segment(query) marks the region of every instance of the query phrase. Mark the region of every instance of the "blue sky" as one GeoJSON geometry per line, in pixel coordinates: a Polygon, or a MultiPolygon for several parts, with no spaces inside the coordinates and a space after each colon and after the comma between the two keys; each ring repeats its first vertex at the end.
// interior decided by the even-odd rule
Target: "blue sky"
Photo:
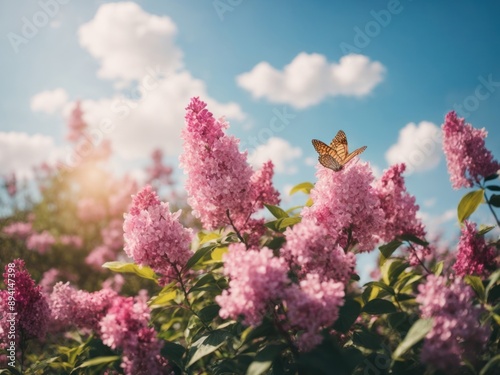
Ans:
{"type": "MultiPolygon", "coordinates": [[[[116,147],[118,155],[113,162],[116,169],[138,169],[145,161],[153,147],[163,147],[171,163],[176,164],[181,142],[178,137],[187,96],[198,95],[207,100],[216,116],[226,115],[231,124],[230,132],[249,144],[254,136],[259,146],[252,159],[255,163],[269,155],[280,168],[274,179],[280,190],[306,180],[314,181],[315,153],[309,141],[313,138],[329,141],[340,128],[345,131],[352,147],[368,146],[362,157],[380,171],[399,159],[418,157],[414,172],[407,176],[407,186],[416,197],[432,232],[441,224],[453,234],[458,229],[453,211],[464,191],[452,191],[439,143],[429,143],[435,151],[422,153],[422,149],[449,110],[465,105],[461,112],[475,127],[486,127],[489,132],[487,145],[497,157],[500,153],[500,83],[500,44],[499,4],[495,2],[454,1],[434,2],[420,0],[343,2],[282,0],[138,1],[133,4],[102,1],[51,0],[14,2],[0,1],[0,72],[3,83],[0,87],[0,174],[13,168],[27,175],[30,165],[44,158],[64,157],[68,151],[65,140],[65,117],[75,100],[81,99],[91,125],[98,127],[101,119],[111,117],[114,128],[107,135],[116,147]],[[137,85],[152,76],[154,85],[143,92],[143,97],[135,96],[137,85]],[[275,116],[286,111],[289,121],[282,126],[270,128],[275,116]],[[118,102],[127,104],[127,115],[120,117],[111,109],[118,102]],[[40,25],[32,36],[22,34],[26,21],[40,25]],[[145,33],[147,38],[139,39],[137,33],[145,33]]],[[[491,221],[486,210],[481,210],[477,219],[491,221]]]]}

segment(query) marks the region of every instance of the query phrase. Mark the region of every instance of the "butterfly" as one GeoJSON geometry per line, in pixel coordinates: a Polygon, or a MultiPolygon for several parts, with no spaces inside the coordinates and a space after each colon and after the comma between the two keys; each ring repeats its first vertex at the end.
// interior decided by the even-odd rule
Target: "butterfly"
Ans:
{"type": "Polygon", "coordinates": [[[339,130],[335,137],[331,142],[329,146],[321,141],[313,138],[312,143],[319,156],[318,161],[325,167],[335,171],[339,171],[352,159],[363,152],[368,147],[366,146],[361,147],[350,153],[348,151],[348,142],[345,133],[341,130],[339,130]]]}

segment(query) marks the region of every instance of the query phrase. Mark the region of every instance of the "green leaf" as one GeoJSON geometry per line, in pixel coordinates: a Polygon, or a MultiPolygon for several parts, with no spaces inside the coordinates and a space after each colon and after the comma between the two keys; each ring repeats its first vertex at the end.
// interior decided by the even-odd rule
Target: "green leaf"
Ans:
{"type": "Polygon", "coordinates": [[[500,195],[494,194],[489,199],[489,203],[495,207],[500,207],[500,195]]]}
{"type": "Polygon", "coordinates": [[[389,301],[382,299],[373,299],[365,304],[363,307],[362,311],[369,314],[374,315],[379,315],[383,314],[396,312],[396,307],[389,301]]]}
{"type": "Polygon", "coordinates": [[[289,216],[284,210],[277,206],[265,204],[264,205],[270,212],[274,217],[278,219],[285,218],[289,217],[289,216]]]}
{"type": "Polygon", "coordinates": [[[109,364],[116,361],[120,359],[120,356],[108,356],[104,357],[99,357],[88,360],[84,362],[80,365],[79,366],[74,368],[71,372],[71,375],[76,370],[85,368],[90,367],[92,367],[105,364],[109,364]]]}
{"type": "Polygon", "coordinates": [[[292,226],[300,222],[301,222],[301,217],[297,217],[290,217],[284,218],[279,222],[278,227],[280,230],[284,230],[285,229],[289,226],[292,226]]]}
{"type": "Polygon", "coordinates": [[[429,244],[428,242],[419,238],[418,237],[411,234],[405,234],[397,237],[402,241],[406,241],[418,244],[422,246],[428,246],[429,244]]]}
{"type": "Polygon", "coordinates": [[[431,329],[433,325],[433,319],[418,319],[413,325],[404,339],[399,345],[393,353],[393,359],[397,360],[398,359],[416,344],[424,338],[431,329]]]}
{"type": "Polygon", "coordinates": [[[225,344],[227,339],[230,335],[228,331],[222,330],[215,330],[197,340],[192,346],[190,350],[190,359],[186,367],[190,367],[192,365],[200,359],[214,352],[220,347],[225,344]]]}
{"type": "Polygon", "coordinates": [[[358,317],[361,311],[361,307],[360,303],[355,300],[351,299],[346,299],[344,305],[340,307],[339,312],[339,316],[337,320],[334,325],[335,330],[343,333],[348,332],[358,317]]]}
{"type": "Polygon", "coordinates": [[[376,350],[380,348],[381,344],[381,340],[379,336],[373,333],[366,331],[362,331],[356,330],[353,334],[352,338],[354,343],[358,346],[361,346],[369,349],[376,350]]]}
{"type": "Polygon", "coordinates": [[[175,299],[177,295],[177,291],[176,290],[172,290],[167,292],[159,294],[158,296],[153,299],[150,303],[151,308],[159,307],[167,305],[171,301],[175,299]]]}
{"type": "Polygon", "coordinates": [[[220,308],[220,306],[216,304],[212,304],[205,307],[201,309],[198,315],[203,322],[208,323],[206,322],[210,322],[218,315],[220,308]]]}
{"type": "Polygon", "coordinates": [[[388,269],[387,275],[390,283],[391,284],[396,280],[398,279],[401,274],[409,265],[407,262],[403,262],[399,260],[398,260],[391,263],[388,269]]]}
{"type": "Polygon", "coordinates": [[[185,269],[186,270],[190,269],[200,261],[200,259],[212,251],[217,247],[215,246],[208,246],[200,249],[196,251],[192,257],[190,258],[186,264],[185,269]]]}
{"type": "Polygon", "coordinates": [[[487,181],[488,181],[496,179],[500,176],[499,175],[495,173],[495,174],[490,175],[484,178],[485,183],[487,181]]]}
{"type": "Polygon", "coordinates": [[[370,286],[374,287],[375,286],[379,288],[384,290],[391,295],[395,295],[395,292],[393,288],[387,285],[382,282],[378,281],[373,281],[375,282],[370,282],[365,284],[365,286],[370,286]]]}
{"type": "Polygon", "coordinates": [[[490,291],[495,285],[500,278],[500,269],[498,269],[490,275],[489,280],[490,280],[485,290],[485,296],[488,298],[490,291]]]}
{"type": "Polygon", "coordinates": [[[219,239],[221,237],[219,233],[215,232],[210,232],[206,233],[202,231],[198,232],[198,237],[200,245],[211,241],[219,239]]]}
{"type": "Polygon", "coordinates": [[[478,207],[482,202],[484,197],[484,192],[481,188],[480,190],[473,191],[466,194],[461,200],[458,206],[457,210],[458,220],[460,224],[466,219],[473,213],[475,212],[478,207]]]}
{"type": "Polygon", "coordinates": [[[500,191],[500,186],[492,185],[488,185],[490,186],[486,186],[487,189],[493,191],[500,191]]]}
{"type": "Polygon", "coordinates": [[[465,277],[465,282],[471,286],[480,300],[483,301],[485,300],[485,289],[483,284],[481,278],[477,276],[467,275],[465,277]]]}
{"type": "Polygon", "coordinates": [[[404,312],[396,312],[394,313],[388,314],[387,319],[388,322],[390,327],[394,329],[398,329],[397,328],[408,320],[408,314],[404,312]]]}
{"type": "Polygon", "coordinates": [[[440,276],[443,270],[444,266],[444,261],[441,261],[437,263],[436,264],[433,271],[436,276],[440,276]]]}
{"type": "Polygon", "coordinates": [[[279,225],[282,219],[277,219],[279,220],[270,221],[265,223],[264,226],[267,227],[267,228],[277,232],[280,232],[279,225]]]}
{"type": "Polygon", "coordinates": [[[382,255],[380,262],[380,265],[384,264],[387,259],[391,257],[391,256],[394,252],[402,243],[402,242],[397,240],[393,240],[387,244],[380,246],[379,249],[382,255]]]}
{"type": "Polygon", "coordinates": [[[478,231],[478,235],[482,236],[494,229],[497,226],[490,226],[482,224],[481,224],[478,231]]]}
{"type": "Polygon", "coordinates": [[[259,375],[263,374],[271,367],[274,360],[286,347],[285,345],[281,344],[273,344],[265,347],[260,351],[258,352],[253,361],[248,368],[246,375],[259,375]]]}
{"type": "Polygon", "coordinates": [[[300,183],[295,186],[290,190],[289,194],[292,195],[300,191],[304,192],[306,194],[310,194],[310,192],[314,186],[315,185],[309,182],[302,182],[304,183],[300,183]]]}
{"type": "Polygon", "coordinates": [[[497,371],[500,370],[500,353],[489,360],[487,364],[482,368],[479,374],[480,375],[492,375],[499,372],[497,371]],[[498,370],[495,372],[489,372],[492,370],[496,370],[494,369],[498,370]]]}
{"type": "Polygon", "coordinates": [[[130,263],[117,261],[107,262],[102,265],[103,268],[107,268],[115,272],[126,273],[133,273],[143,278],[154,280],[156,281],[156,276],[154,271],[150,267],[146,266],[139,266],[134,263],[130,263]]]}
{"type": "Polygon", "coordinates": [[[182,345],[172,342],[167,341],[163,343],[163,347],[161,351],[162,356],[175,363],[178,367],[183,368],[183,361],[182,359],[186,350],[182,345]]]}
{"type": "Polygon", "coordinates": [[[13,367],[9,367],[8,369],[0,369],[0,374],[15,375],[22,375],[17,369],[13,367]]]}
{"type": "Polygon", "coordinates": [[[217,247],[211,254],[211,259],[215,261],[222,261],[222,256],[228,251],[228,247],[227,246],[223,246],[221,247],[217,247]]]}

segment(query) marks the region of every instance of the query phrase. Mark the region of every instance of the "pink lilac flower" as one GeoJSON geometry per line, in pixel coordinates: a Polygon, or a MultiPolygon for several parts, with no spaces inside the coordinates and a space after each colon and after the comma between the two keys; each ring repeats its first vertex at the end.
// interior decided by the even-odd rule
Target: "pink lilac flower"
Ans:
{"type": "Polygon", "coordinates": [[[66,137],[69,141],[74,142],[80,140],[83,135],[87,125],[83,119],[83,112],[81,108],[81,104],[79,100],[75,106],[75,107],[71,113],[68,123],[69,132],[66,137]]]}
{"type": "Polygon", "coordinates": [[[344,283],[332,281],[334,280],[324,281],[318,274],[308,274],[305,279],[301,280],[299,285],[294,284],[286,290],[284,299],[286,304],[288,323],[292,328],[301,331],[298,340],[298,346],[300,351],[310,351],[322,342],[321,330],[330,326],[338,319],[339,307],[344,304],[344,283]]]}
{"type": "Polygon", "coordinates": [[[153,328],[148,326],[150,315],[149,309],[145,301],[138,299],[119,297],[114,300],[106,315],[102,319],[100,323],[100,333],[103,343],[114,349],[121,349],[123,353],[122,367],[125,373],[130,375],[143,374],[162,374],[163,372],[160,356],[161,343],[157,339],[156,334],[153,328]]]}
{"type": "Polygon", "coordinates": [[[221,307],[219,314],[223,319],[229,318],[236,319],[242,315],[244,324],[254,326],[259,325],[268,309],[268,305],[282,296],[283,291],[288,282],[286,262],[281,258],[274,257],[272,250],[265,247],[259,250],[251,249],[247,251],[243,243],[236,243],[230,245],[227,253],[223,256],[224,266],[224,274],[230,278],[229,290],[224,290],[222,294],[216,297],[216,301],[221,307]]]}
{"type": "Polygon", "coordinates": [[[34,233],[28,237],[26,244],[27,248],[31,250],[36,251],[41,254],[44,254],[55,244],[56,240],[48,231],[44,230],[43,232],[39,233],[34,233]]]}
{"type": "Polygon", "coordinates": [[[8,235],[14,238],[21,239],[25,239],[29,237],[33,232],[32,224],[29,222],[15,222],[13,223],[8,225],[3,228],[3,232],[8,235]]]}
{"type": "Polygon", "coordinates": [[[115,273],[115,274],[104,281],[102,283],[102,289],[109,289],[113,290],[118,293],[119,292],[120,292],[122,288],[125,283],[125,279],[121,274],[117,273],[115,273]]]}
{"type": "Polygon", "coordinates": [[[186,189],[188,193],[188,203],[193,209],[193,215],[201,220],[205,228],[212,229],[232,224],[239,230],[244,230],[250,216],[265,202],[264,198],[275,199],[275,194],[271,186],[272,168],[270,164],[266,165],[260,173],[256,175],[246,161],[246,153],[240,153],[238,149],[238,140],[231,136],[226,135],[223,130],[229,126],[222,120],[216,120],[206,108],[206,104],[197,98],[193,98],[187,108],[186,117],[186,126],[181,133],[184,141],[184,151],[180,158],[181,166],[187,175],[186,189]]]}
{"type": "Polygon", "coordinates": [[[500,164],[494,159],[492,154],[485,146],[485,140],[487,133],[485,129],[477,129],[466,123],[463,118],[458,118],[455,112],[451,111],[446,116],[444,124],[442,125],[443,135],[443,148],[447,161],[448,170],[453,188],[458,189],[462,187],[468,188],[480,182],[483,178],[496,173],[500,168],[500,164]]]}
{"type": "Polygon", "coordinates": [[[493,270],[497,268],[496,257],[496,253],[495,249],[487,244],[485,238],[477,233],[476,224],[465,220],[461,230],[462,233],[458,244],[456,262],[453,267],[453,268],[458,276],[472,275],[487,276],[493,270]]]}
{"type": "Polygon", "coordinates": [[[128,256],[133,258],[136,263],[149,266],[163,277],[162,280],[167,283],[179,277],[179,273],[193,254],[190,248],[192,237],[192,230],[182,226],[178,219],[181,214],[180,210],[174,214],[170,213],[168,203],[160,202],[157,195],[150,186],[146,186],[134,197],[129,213],[125,215],[125,220],[123,225],[125,244],[124,250],[128,256]]]}
{"type": "Polygon", "coordinates": [[[169,166],[163,164],[163,153],[161,149],[155,149],[151,156],[153,161],[153,165],[146,168],[147,177],[146,184],[151,184],[156,182],[160,184],[173,185],[172,177],[173,169],[169,166]]]}
{"type": "Polygon", "coordinates": [[[286,230],[285,234],[287,242],[281,250],[281,255],[290,262],[292,269],[296,270],[298,274],[301,278],[310,273],[315,273],[321,275],[322,280],[332,279],[347,284],[354,271],[356,263],[355,255],[351,252],[346,252],[339,246],[331,232],[327,227],[317,224],[313,218],[309,216],[303,218],[301,222],[286,230]]]}
{"type": "Polygon", "coordinates": [[[375,184],[375,191],[379,198],[381,207],[384,213],[385,219],[385,225],[380,235],[383,241],[390,242],[398,236],[405,234],[410,234],[422,239],[425,237],[425,230],[421,221],[416,215],[418,211],[419,207],[416,203],[415,197],[409,194],[406,189],[404,177],[402,175],[406,168],[405,164],[396,164],[387,169],[379,180],[375,184]]]}
{"type": "Polygon", "coordinates": [[[464,283],[462,279],[456,278],[448,287],[446,278],[441,276],[429,275],[425,284],[419,285],[419,293],[416,300],[420,304],[420,308],[423,318],[433,318],[434,323],[424,342],[421,355],[422,361],[447,372],[452,372],[456,371],[464,359],[473,360],[481,353],[489,337],[489,328],[481,325],[479,319],[483,308],[473,306],[471,302],[474,294],[470,287],[464,283]]]}
{"type": "Polygon", "coordinates": [[[375,190],[371,185],[374,178],[370,166],[366,163],[351,163],[339,172],[334,172],[318,164],[316,176],[318,180],[310,195],[314,203],[311,207],[304,207],[302,214],[303,218],[311,217],[320,225],[328,229],[331,237],[341,246],[346,248],[348,239],[350,249],[354,243],[359,251],[369,251],[374,249],[379,240],[378,233],[384,230],[384,213],[380,207],[380,202],[375,190]]]}
{"type": "Polygon", "coordinates": [[[272,183],[272,180],[274,172],[273,168],[274,168],[272,161],[267,161],[269,162],[264,163],[260,170],[255,171],[251,177],[251,183],[254,188],[252,191],[252,201],[255,202],[254,210],[262,209],[264,207],[264,203],[272,205],[278,205],[280,202],[279,192],[275,189],[272,183]]]}
{"type": "Polygon", "coordinates": [[[113,219],[106,227],[101,230],[101,234],[103,243],[106,246],[110,249],[115,251],[122,249],[124,245],[123,236],[123,220],[119,219],[113,219]]]}
{"type": "Polygon", "coordinates": [[[49,294],[52,292],[53,288],[61,274],[59,270],[55,268],[52,268],[47,271],[43,273],[42,278],[39,284],[42,290],[45,294],[49,294]]]}
{"type": "Polygon", "coordinates": [[[118,298],[117,293],[110,289],[104,289],[91,293],[81,290],[76,290],[67,283],[58,282],[54,287],[49,299],[50,308],[52,312],[52,318],[55,324],[63,329],[72,326],[86,330],[99,331],[99,323],[110,307],[114,300],[118,298]]]}
{"type": "Polygon", "coordinates": [[[26,270],[24,261],[20,259],[16,259],[11,263],[7,264],[3,275],[6,290],[0,291],[0,299],[4,307],[1,309],[11,313],[15,313],[15,315],[7,315],[0,318],[0,336],[4,335],[9,329],[7,319],[15,318],[16,335],[16,339],[29,339],[33,338],[40,339],[44,338],[47,330],[47,324],[49,320],[50,314],[49,306],[40,286],[37,286],[28,271],[26,270]],[[16,303],[12,311],[8,303],[10,295],[16,303]]]}
{"type": "Polygon", "coordinates": [[[81,237],[77,235],[61,235],[59,238],[60,243],[66,246],[69,246],[76,249],[80,249],[83,245],[83,241],[81,237]]]}
{"type": "Polygon", "coordinates": [[[92,198],[83,198],[78,201],[77,206],[77,214],[80,220],[84,222],[89,222],[102,220],[106,215],[106,208],[100,203],[96,201],[92,198]]]}
{"type": "Polygon", "coordinates": [[[100,245],[95,248],[89,253],[85,259],[85,263],[93,267],[98,270],[103,270],[102,265],[107,262],[115,259],[116,255],[116,251],[111,249],[105,245],[100,245]]]}

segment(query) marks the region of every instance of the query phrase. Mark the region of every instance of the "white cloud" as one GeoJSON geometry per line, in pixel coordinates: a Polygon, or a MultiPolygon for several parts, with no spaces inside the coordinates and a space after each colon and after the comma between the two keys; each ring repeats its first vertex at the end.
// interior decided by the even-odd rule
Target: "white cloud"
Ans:
{"type": "Polygon", "coordinates": [[[310,157],[306,157],[304,161],[304,163],[308,166],[315,166],[317,164],[318,160],[317,158],[310,157]]]}
{"type": "Polygon", "coordinates": [[[118,3],[107,3],[100,6],[94,18],[79,28],[79,39],[81,46],[88,50],[90,54],[100,62],[101,66],[98,72],[100,78],[111,79],[126,83],[140,79],[145,75],[145,68],[153,66],[161,66],[163,71],[170,72],[182,67],[182,52],[175,44],[174,40],[177,30],[176,25],[169,17],[152,15],[142,10],[140,6],[133,2],[120,2],[118,3]]]}
{"type": "Polygon", "coordinates": [[[424,200],[424,203],[423,203],[425,207],[432,207],[436,204],[437,200],[434,196],[433,198],[431,198],[424,200]]]}
{"type": "Polygon", "coordinates": [[[149,155],[152,149],[157,148],[163,149],[167,155],[175,155],[181,151],[182,142],[180,138],[181,130],[184,126],[185,108],[188,104],[191,97],[198,96],[207,102],[209,110],[217,117],[225,116],[229,119],[241,120],[245,117],[239,106],[234,103],[223,104],[210,97],[203,81],[195,79],[187,72],[181,72],[150,82],[152,85],[149,90],[143,90],[143,95],[137,100],[128,99],[122,95],[116,95],[111,98],[104,98],[97,100],[83,100],[82,105],[85,119],[94,130],[95,138],[105,136],[111,139],[113,149],[117,154],[125,159],[141,158],[149,155]],[[99,129],[105,129],[109,128],[99,135],[99,129]],[[107,122],[109,126],[104,126],[107,122]]]}
{"type": "Polygon", "coordinates": [[[390,165],[404,162],[407,167],[407,173],[420,172],[432,169],[438,165],[441,158],[441,132],[439,127],[432,123],[427,121],[422,121],[417,125],[414,123],[408,123],[405,127],[400,130],[399,135],[398,142],[390,147],[385,155],[387,161],[390,165]]]}
{"type": "Polygon", "coordinates": [[[444,232],[443,224],[445,224],[453,220],[457,223],[457,213],[456,209],[450,209],[445,211],[439,215],[433,215],[421,210],[417,212],[417,216],[421,219],[425,226],[428,233],[427,238],[431,238],[436,236],[444,232]]]}
{"type": "Polygon", "coordinates": [[[29,135],[23,132],[0,132],[0,174],[5,174],[13,172],[20,178],[28,178],[33,176],[33,167],[38,166],[44,161],[51,163],[55,162],[57,156],[60,151],[55,148],[54,141],[51,137],[39,134],[29,135]]]}
{"type": "Polygon", "coordinates": [[[367,56],[355,54],[343,56],[338,63],[331,63],[327,61],[326,57],[320,54],[308,54],[303,52],[298,55],[281,71],[276,69],[266,62],[260,62],[249,72],[243,73],[237,77],[237,84],[251,93],[254,98],[266,98],[271,102],[289,104],[296,108],[301,109],[317,104],[329,96],[350,96],[361,97],[370,93],[383,79],[385,68],[379,61],[372,62],[367,56]]]}
{"type": "Polygon", "coordinates": [[[49,114],[53,114],[59,111],[64,107],[68,100],[68,95],[63,88],[56,88],[58,89],[44,91],[37,94],[31,98],[30,106],[33,111],[37,111],[44,112],[49,114]]]}
{"type": "MultiPolygon", "coordinates": [[[[208,104],[208,109],[217,117],[224,116],[229,119],[241,121],[246,117],[239,105],[233,102],[221,103],[209,96],[205,83],[201,80],[195,78],[186,70],[182,68],[182,51],[173,43],[177,26],[167,17],[160,17],[146,13],[137,4],[130,2],[107,3],[100,6],[94,18],[79,28],[80,44],[100,62],[99,77],[112,80],[115,88],[123,88],[121,92],[111,96],[92,100],[81,100],[85,119],[91,128],[93,143],[97,144],[105,137],[112,141],[113,150],[123,159],[143,158],[148,156],[153,148],[161,147],[167,155],[177,155],[181,150],[182,142],[179,135],[184,125],[185,108],[191,97],[198,96],[208,104]]],[[[67,118],[74,107],[74,103],[66,103],[62,112],[67,118]]]]}
{"type": "Polygon", "coordinates": [[[258,146],[248,159],[251,164],[256,167],[259,167],[270,159],[273,162],[276,172],[281,173],[292,174],[297,172],[297,169],[295,165],[290,165],[295,162],[293,161],[302,155],[302,150],[298,147],[294,147],[284,139],[276,137],[271,137],[267,143],[258,146]]]}

